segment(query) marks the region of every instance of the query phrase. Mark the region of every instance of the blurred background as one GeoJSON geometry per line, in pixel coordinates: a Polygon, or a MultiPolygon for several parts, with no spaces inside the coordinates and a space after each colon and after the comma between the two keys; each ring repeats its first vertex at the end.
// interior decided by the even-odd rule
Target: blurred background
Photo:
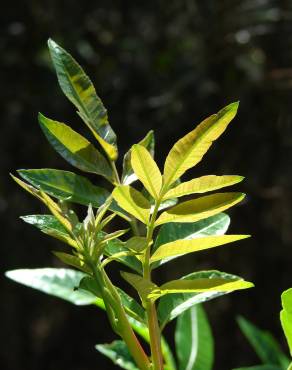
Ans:
{"type": "MultiPolygon", "coordinates": [[[[66,122],[81,133],[86,131],[75,112],[74,108],[61,93],[48,55],[46,40],[51,37],[74,55],[88,73],[108,110],[111,124],[118,135],[121,155],[151,129],[156,131],[156,158],[160,166],[173,143],[189,131],[204,118],[233,101],[240,100],[240,109],[237,117],[201,163],[184,178],[206,174],[240,174],[247,178],[238,188],[248,194],[245,202],[230,212],[232,217],[231,232],[236,233],[251,233],[253,237],[236,245],[179,259],[176,265],[170,263],[160,271],[158,278],[162,281],[199,269],[214,268],[240,275],[257,284],[255,289],[233,294],[205,304],[216,338],[216,356],[214,369],[225,370],[259,363],[235,323],[236,314],[242,314],[261,327],[272,331],[287,352],[278,317],[280,306],[280,292],[292,285],[292,2],[288,0],[184,0],[136,2],[130,1],[93,1],[28,0],[6,3],[1,7],[0,64],[1,95],[0,198],[1,234],[0,368],[4,370],[65,370],[114,369],[113,365],[94,350],[94,344],[114,340],[103,313],[92,307],[79,308],[8,281],[2,276],[5,270],[23,267],[61,266],[49,251],[60,248],[60,244],[23,223],[18,216],[44,211],[40,204],[10,180],[8,173],[20,168],[39,168],[43,167],[73,170],[48,144],[37,123],[37,111],[51,118],[66,122]]],[[[170,337],[174,327],[170,326],[167,333],[170,337]]]]}

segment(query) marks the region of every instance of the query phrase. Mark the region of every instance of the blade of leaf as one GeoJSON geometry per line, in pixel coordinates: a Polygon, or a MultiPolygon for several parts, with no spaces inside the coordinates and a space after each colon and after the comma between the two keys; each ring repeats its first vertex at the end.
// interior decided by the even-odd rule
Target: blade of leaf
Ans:
{"type": "Polygon", "coordinates": [[[149,296],[151,294],[159,294],[160,291],[157,285],[156,285],[149,280],[142,277],[142,276],[130,273],[125,272],[121,272],[121,276],[131,285],[132,285],[134,289],[138,292],[140,297],[142,301],[146,300],[149,296]]]}
{"type": "Polygon", "coordinates": [[[94,185],[86,178],[71,172],[53,169],[34,169],[30,170],[18,170],[18,172],[21,176],[23,178],[34,186],[40,189],[54,197],[61,200],[67,200],[71,202],[81,204],[87,206],[90,204],[94,207],[98,208],[100,206],[105,203],[110,194],[107,190],[94,185]]]}
{"type": "Polygon", "coordinates": [[[210,326],[206,314],[201,305],[196,305],[178,317],[175,333],[175,339],[177,356],[179,360],[179,370],[212,370],[214,358],[214,342],[210,326]]]}
{"type": "Polygon", "coordinates": [[[71,254],[66,253],[57,251],[53,251],[54,255],[64,263],[88,274],[92,273],[91,272],[90,268],[82,261],[77,257],[71,254]]]}
{"type": "Polygon", "coordinates": [[[237,321],[241,330],[257,354],[260,360],[265,364],[274,365],[278,365],[286,369],[289,364],[289,360],[280,349],[279,345],[271,333],[259,329],[245,318],[238,316],[237,321]]]}
{"type": "Polygon", "coordinates": [[[192,131],[186,135],[175,144],[167,156],[164,168],[164,189],[168,190],[169,186],[189,169],[199,163],[212,144],[225,130],[230,121],[235,117],[239,103],[235,102],[230,104],[215,114],[206,119],[192,131]]]}
{"type": "Polygon", "coordinates": [[[287,340],[291,356],[292,356],[292,288],[290,288],[282,293],[281,298],[283,310],[280,313],[280,318],[282,327],[287,340]]]}
{"type": "Polygon", "coordinates": [[[162,184],[162,177],[159,168],[146,148],[140,145],[136,144],[137,145],[133,145],[131,152],[131,164],[134,171],[136,175],[141,182],[154,199],[158,199],[162,184]]]}
{"type": "Polygon", "coordinates": [[[175,187],[171,189],[164,195],[163,199],[168,199],[192,194],[197,193],[203,193],[212,191],[236,184],[242,181],[245,178],[241,176],[234,176],[230,175],[222,176],[208,175],[210,176],[204,176],[197,178],[191,180],[187,182],[184,182],[175,187]]]}
{"type": "Polygon", "coordinates": [[[238,203],[243,199],[245,195],[241,193],[217,193],[181,203],[174,207],[162,213],[159,217],[155,223],[155,226],[170,222],[193,222],[201,220],[209,217],[219,213],[229,208],[238,203]]]}
{"type": "MultiPolygon", "coordinates": [[[[234,370],[283,370],[282,368],[277,366],[271,365],[265,364],[267,365],[260,365],[248,367],[244,367],[233,369],[234,370]]],[[[289,370],[288,368],[287,370],[289,370]]]]}
{"type": "MultiPolygon", "coordinates": [[[[122,184],[125,185],[129,185],[133,182],[137,180],[137,177],[133,171],[131,164],[131,150],[129,150],[125,155],[123,161],[123,165],[122,184]]],[[[147,135],[137,144],[141,145],[147,149],[150,153],[153,158],[154,155],[154,150],[155,142],[154,137],[154,133],[152,130],[147,133],[147,135]]]]}
{"type": "Polygon", "coordinates": [[[149,219],[150,213],[150,204],[144,196],[140,192],[133,188],[129,186],[125,185],[120,185],[122,186],[117,186],[114,190],[112,194],[114,199],[115,199],[119,206],[145,224],[147,224],[149,219]]]}
{"type": "Polygon", "coordinates": [[[100,344],[95,346],[96,350],[97,350],[105,356],[112,360],[113,363],[124,369],[129,370],[139,370],[135,364],[135,363],[125,343],[126,342],[124,342],[120,340],[116,340],[110,344],[100,344]]]}
{"type": "Polygon", "coordinates": [[[107,111],[99,97],[97,95],[94,87],[88,76],[84,72],[80,66],[71,55],[58,45],[57,43],[50,39],[48,40],[48,44],[51,56],[57,75],[60,86],[63,92],[67,97],[75,106],[78,109],[78,113],[92,132],[108,156],[113,161],[117,159],[118,155],[116,143],[116,136],[110,125],[109,126],[107,111]]]}
{"type": "MultiPolygon", "coordinates": [[[[214,291],[205,291],[207,292],[195,293],[183,293],[169,294],[161,297],[158,306],[157,311],[160,324],[162,329],[166,326],[166,324],[178,316],[186,310],[191,307],[197,304],[205,302],[221,296],[227,294],[232,293],[228,291],[224,292],[214,291]]],[[[222,272],[214,270],[206,271],[195,272],[182,277],[182,279],[192,280],[201,279],[211,279],[216,278],[223,279],[227,282],[240,280],[241,278],[235,275],[229,274],[222,272]]]]}
{"type": "Polygon", "coordinates": [[[63,123],[49,119],[39,113],[39,122],[42,130],[52,146],[62,157],[72,165],[83,171],[100,175],[105,177],[111,182],[113,177],[113,172],[109,164],[105,158],[89,141],[79,134],[63,123]]]}

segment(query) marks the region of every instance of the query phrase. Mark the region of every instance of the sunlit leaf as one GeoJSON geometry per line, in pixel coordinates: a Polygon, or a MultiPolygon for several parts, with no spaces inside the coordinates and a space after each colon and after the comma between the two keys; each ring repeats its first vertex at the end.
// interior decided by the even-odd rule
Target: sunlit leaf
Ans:
{"type": "Polygon", "coordinates": [[[8,271],[4,274],[9,278],[19,283],[38,290],[53,296],[59,297],[76,305],[85,305],[96,304],[98,298],[88,292],[77,290],[80,280],[84,278],[85,274],[79,271],[62,268],[41,268],[37,269],[21,269],[8,271]]]}
{"type": "Polygon", "coordinates": [[[72,56],[52,40],[48,40],[48,44],[50,52],[55,68],[60,86],[63,92],[67,97],[75,106],[78,109],[78,113],[90,129],[111,160],[116,160],[118,155],[116,144],[116,136],[109,124],[107,112],[102,102],[98,96],[92,83],[78,63],[74,60],[72,56]]]}
{"type": "Polygon", "coordinates": [[[160,291],[157,285],[156,285],[149,280],[139,275],[133,274],[131,273],[121,272],[122,277],[131,285],[133,286],[135,290],[140,294],[141,300],[145,300],[151,295],[149,294],[154,294],[154,293],[159,295],[160,291]]]}
{"type": "MultiPolygon", "coordinates": [[[[123,161],[123,166],[122,183],[125,185],[129,185],[133,182],[137,180],[137,177],[132,168],[131,163],[131,150],[129,150],[125,155],[123,161]]],[[[155,142],[154,137],[154,133],[152,130],[147,133],[147,135],[137,144],[141,145],[147,149],[150,153],[153,158],[154,155],[154,148],[155,142]]]]}
{"type": "Polygon", "coordinates": [[[240,182],[244,179],[242,176],[230,176],[232,175],[220,176],[210,175],[201,177],[182,183],[175,187],[171,189],[164,195],[163,199],[168,199],[172,198],[179,197],[195,193],[203,193],[220,189],[224,187],[230,186],[240,182]]]}
{"type": "Polygon", "coordinates": [[[180,256],[184,255],[188,253],[199,251],[223,245],[249,237],[249,235],[221,235],[219,236],[210,236],[188,240],[178,240],[162,245],[155,251],[151,257],[150,262],[152,263],[159,260],[164,259],[175,256],[180,256]]]}
{"type": "Polygon", "coordinates": [[[162,213],[156,221],[155,226],[170,222],[193,222],[201,220],[209,217],[219,213],[229,208],[238,203],[243,199],[245,195],[241,193],[218,193],[187,201],[182,203],[162,213]]]}
{"type": "Polygon", "coordinates": [[[64,263],[70,266],[72,266],[79,270],[80,270],[88,274],[92,273],[91,272],[90,268],[79,258],[71,254],[66,253],[57,251],[53,251],[54,255],[58,258],[64,263]]]}
{"type": "Polygon", "coordinates": [[[273,365],[277,365],[281,368],[287,369],[289,364],[289,360],[284,354],[281,349],[279,345],[270,332],[261,330],[254,325],[246,319],[242,317],[238,317],[237,321],[239,325],[241,330],[257,354],[259,358],[263,364],[273,365]]]}
{"type": "MultiPolygon", "coordinates": [[[[186,310],[194,305],[208,301],[226,294],[231,293],[230,291],[204,291],[206,292],[194,293],[181,293],[169,294],[161,297],[158,306],[157,312],[161,327],[164,328],[166,324],[178,316],[186,310]]],[[[225,280],[226,283],[241,280],[241,278],[237,276],[214,270],[208,271],[201,271],[192,273],[185,276],[181,279],[193,280],[200,279],[220,279],[225,280]]]]}
{"type": "Polygon", "coordinates": [[[214,342],[210,326],[206,314],[201,305],[196,305],[179,316],[176,327],[175,334],[176,351],[179,362],[179,369],[198,370],[212,370],[214,355],[214,342]]]}
{"type": "Polygon", "coordinates": [[[18,170],[18,172],[23,178],[34,186],[55,197],[61,200],[67,200],[74,203],[78,203],[87,206],[90,204],[97,208],[103,204],[110,195],[110,193],[105,189],[94,185],[86,178],[71,172],[53,169],[33,169],[31,170],[18,170]]]}
{"type": "Polygon", "coordinates": [[[199,163],[212,144],[225,130],[230,121],[235,117],[238,107],[238,101],[227,106],[215,114],[206,119],[192,131],[186,135],[175,144],[167,156],[164,168],[164,189],[168,189],[170,185],[190,168],[199,163]]]}
{"type": "Polygon", "coordinates": [[[131,164],[134,171],[138,178],[143,184],[147,191],[151,194],[153,198],[158,199],[162,184],[162,177],[159,168],[146,148],[137,144],[132,147],[131,154],[131,164]]]}
{"type": "Polygon", "coordinates": [[[282,293],[281,298],[283,310],[281,311],[280,316],[282,327],[284,331],[288,344],[291,356],[292,356],[292,288],[290,288],[282,293]]]}
{"type": "Polygon", "coordinates": [[[72,165],[83,171],[97,174],[105,177],[110,180],[112,180],[113,174],[111,167],[105,158],[89,141],[79,134],[63,123],[49,119],[39,113],[39,122],[42,129],[49,142],[60,155],[72,165]]]}
{"type": "Polygon", "coordinates": [[[116,340],[110,344],[100,344],[95,346],[96,349],[101,353],[110,359],[111,359],[114,364],[119,366],[121,368],[128,370],[139,370],[135,364],[135,363],[129,351],[127,346],[124,342],[120,340],[116,340]]]}
{"type": "Polygon", "coordinates": [[[117,186],[114,190],[112,194],[114,199],[115,199],[119,206],[145,224],[147,224],[149,219],[150,213],[150,204],[146,198],[137,190],[129,186],[125,185],[120,185],[122,186],[117,186]]]}

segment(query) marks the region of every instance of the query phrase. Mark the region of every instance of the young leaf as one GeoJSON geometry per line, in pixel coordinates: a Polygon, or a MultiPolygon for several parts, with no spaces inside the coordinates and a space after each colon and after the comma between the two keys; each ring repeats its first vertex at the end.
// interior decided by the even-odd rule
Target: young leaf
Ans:
{"type": "Polygon", "coordinates": [[[132,285],[137,292],[138,292],[141,299],[143,301],[150,298],[149,296],[152,294],[158,294],[159,296],[159,290],[158,286],[151,282],[151,281],[144,278],[138,275],[130,273],[122,272],[121,273],[122,277],[131,285],[132,285]]]}
{"type": "Polygon", "coordinates": [[[146,148],[137,144],[132,147],[131,154],[131,164],[134,171],[139,180],[143,183],[144,186],[154,199],[158,199],[162,184],[162,177],[159,168],[146,148]]]}
{"type": "Polygon", "coordinates": [[[189,169],[199,163],[212,144],[225,130],[230,121],[235,117],[238,107],[238,102],[230,104],[215,114],[206,119],[193,130],[177,142],[173,147],[167,156],[164,168],[164,189],[168,190],[169,186],[189,169]]]}
{"type": "Polygon", "coordinates": [[[291,357],[292,355],[292,288],[290,288],[282,293],[281,298],[283,310],[280,313],[280,318],[283,330],[285,334],[288,344],[290,352],[291,357]]]}
{"type": "Polygon", "coordinates": [[[53,169],[33,169],[31,170],[18,170],[18,172],[21,176],[23,178],[34,186],[55,197],[61,200],[67,200],[71,202],[81,204],[87,206],[90,204],[97,208],[103,204],[110,195],[110,194],[107,190],[97,186],[95,186],[86,178],[71,172],[53,169]]]}
{"type": "Polygon", "coordinates": [[[98,96],[92,83],[79,64],[75,61],[71,55],[53,41],[49,39],[48,44],[50,52],[55,68],[60,86],[63,92],[67,97],[75,106],[78,110],[78,113],[92,132],[110,159],[111,160],[116,160],[118,155],[116,143],[116,136],[110,125],[109,125],[107,112],[102,102],[98,96]]]}
{"type": "Polygon", "coordinates": [[[70,266],[72,266],[79,270],[84,272],[88,274],[92,273],[91,272],[90,268],[82,261],[77,257],[71,254],[61,252],[57,251],[53,251],[54,255],[58,258],[64,263],[70,266]]]}
{"type": "Polygon", "coordinates": [[[238,203],[243,199],[245,195],[241,193],[217,193],[181,203],[174,207],[162,213],[155,223],[155,226],[170,222],[193,222],[201,220],[209,217],[219,213],[229,208],[238,203]]]}
{"type": "Polygon", "coordinates": [[[258,328],[246,319],[240,316],[237,320],[241,330],[257,354],[259,358],[264,364],[271,365],[279,365],[279,367],[286,369],[289,364],[289,360],[281,350],[278,343],[273,336],[269,332],[258,329],[258,328]]]}
{"type": "Polygon", "coordinates": [[[69,269],[61,268],[40,268],[38,269],[21,269],[8,271],[4,274],[9,278],[19,283],[38,290],[50,295],[58,297],[68,301],[76,305],[85,305],[96,304],[99,299],[87,292],[76,290],[81,280],[85,275],[81,272],[69,269]]]}
{"type": "Polygon", "coordinates": [[[147,224],[149,219],[150,213],[150,204],[146,198],[137,190],[129,186],[122,185],[116,187],[112,193],[113,197],[117,202],[119,206],[145,224],[147,224]]]}
{"type": "MultiPolygon", "coordinates": [[[[221,292],[217,291],[205,291],[207,292],[195,293],[183,293],[169,294],[161,297],[159,302],[157,311],[160,324],[162,329],[166,326],[166,324],[178,316],[182,313],[189,308],[193,306],[221,296],[230,293],[230,291],[221,292]]],[[[218,279],[225,280],[227,282],[237,281],[241,279],[240,277],[215,270],[205,271],[196,272],[186,275],[182,279],[192,280],[201,279],[218,279]]]]}
{"type": "Polygon", "coordinates": [[[150,262],[152,263],[159,260],[164,259],[171,257],[184,255],[188,253],[194,252],[207,249],[212,248],[223,245],[249,237],[249,235],[223,235],[219,236],[210,236],[188,240],[178,240],[162,245],[155,251],[151,257],[150,262]]]}
{"type": "Polygon", "coordinates": [[[187,182],[184,182],[175,187],[171,189],[164,195],[163,199],[169,199],[183,196],[195,193],[203,193],[212,191],[220,189],[224,187],[230,186],[240,182],[245,178],[241,176],[233,176],[231,175],[223,176],[207,175],[209,176],[204,176],[191,180],[187,182]]]}
{"type": "Polygon", "coordinates": [[[197,305],[186,311],[178,318],[175,333],[176,352],[179,360],[179,369],[196,370],[212,370],[214,355],[214,342],[210,326],[206,314],[201,305],[197,305]]]}
{"type": "Polygon", "coordinates": [[[141,253],[142,251],[146,249],[147,245],[147,240],[145,237],[135,236],[131,238],[125,243],[125,248],[137,253],[141,253]]]}
{"type": "MultiPolygon", "coordinates": [[[[131,164],[131,150],[129,150],[125,155],[123,161],[122,185],[129,185],[138,179],[134,172],[133,171],[131,164]]],[[[147,134],[138,144],[144,147],[148,150],[152,157],[154,156],[154,150],[155,142],[154,137],[154,133],[151,129],[147,134]]]]}
{"type": "Polygon", "coordinates": [[[89,141],[79,134],[63,123],[49,119],[39,113],[39,122],[43,132],[54,149],[67,161],[72,165],[83,171],[97,174],[105,177],[110,181],[112,181],[113,173],[109,164],[105,158],[89,141]]]}
{"type": "Polygon", "coordinates": [[[135,363],[129,351],[127,346],[124,342],[120,340],[116,340],[110,344],[100,344],[95,346],[96,349],[101,353],[113,361],[113,363],[124,369],[129,370],[139,370],[135,364],[135,363]]]}

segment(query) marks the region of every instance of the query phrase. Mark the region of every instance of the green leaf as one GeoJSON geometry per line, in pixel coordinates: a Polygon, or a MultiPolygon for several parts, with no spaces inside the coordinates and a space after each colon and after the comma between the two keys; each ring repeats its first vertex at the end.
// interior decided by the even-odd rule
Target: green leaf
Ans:
{"type": "Polygon", "coordinates": [[[233,369],[234,370],[283,370],[282,368],[277,366],[267,364],[265,365],[259,365],[248,367],[244,367],[233,369]]]}
{"type": "Polygon", "coordinates": [[[75,61],[71,55],[53,41],[54,40],[49,39],[48,44],[52,60],[54,64],[60,86],[63,92],[67,97],[75,106],[78,110],[79,114],[92,132],[111,160],[116,160],[118,155],[116,143],[116,136],[110,125],[109,125],[107,112],[102,102],[98,96],[92,83],[79,64],[75,61]]]}
{"type": "Polygon", "coordinates": [[[147,238],[145,237],[135,236],[127,240],[127,241],[125,245],[126,248],[134,252],[139,253],[140,253],[147,248],[147,238]]]}
{"type": "Polygon", "coordinates": [[[110,344],[100,344],[95,346],[96,349],[101,353],[113,361],[113,363],[124,369],[129,370],[139,370],[136,366],[134,361],[128,349],[126,343],[120,340],[116,340],[110,344]]]}
{"type": "MultiPolygon", "coordinates": [[[[122,184],[127,185],[129,185],[138,179],[134,172],[133,171],[131,164],[131,150],[129,150],[125,155],[123,161],[123,169],[122,180],[122,184]]],[[[153,158],[154,154],[154,148],[155,144],[154,133],[152,130],[147,133],[147,135],[137,144],[141,145],[147,149],[150,153],[153,158]]]]}
{"type": "Polygon", "coordinates": [[[217,193],[181,203],[174,207],[162,213],[155,223],[155,226],[170,222],[193,222],[201,220],[209,217],[219,213],[229,208],[238,203],[243,199],[245,195],[241,193],[217,193]]]}
{"type": "MultiPolygon", "coordinates": [[[[231,293],[230,291],[205,291],[207,292],[195,293],[179,293],[162,296],[159,302],[157,310],[159,321],[162,328],[166,327],[166,324],[194,305],[208,301],[226,294],[231,293]]],[[[186,275],[182,279],[192,280],[201,279],[222,279],[227,282],[240,280],[241,278],[237,276],[214,270],[209,271],[204,271],[196,272],[186,275]]]]}
{"type": "Polygon", "coordinates": [[[76,290],[79,285],[80,281],[84,278],[85,274],[79,271],[62,268],[38,268],[36,269],[21,269],[8,271],[4,274],[9,278],[19,283],[53,296],[59,297],[76,305],[83,305],[98,304],[98,301],[103,301],[97,298],[88,292],[76,290]]]}
{"type": "Polygon", "coordinates": [[[163,199],[167,199],[189,195],[195,193],[203,193],[211,191],[220,189],[224,187],[233,185],[241,181],[245,178],[241,176],[221,176],[210,175],[196,178],[187,182],[184,182],[175,187],[171,189],[164,195],[163,199]]]}
{"type": "Polygon", "coordinates": [[[133,145],[131,152],[131,164],[137,177],[141,181],[144,186],[154,199],[158,199],[160,192],[162,184],[162,177],[159,168],[146,148],[140,145],[136,144],[137,145],[133,145]]]}
{"type": "Polygon", "coordinates": [[[54,197],[61,200],[67,200],[71,202],[81,204],[87,206],[90,204],[94,207],[98,208],[100,206],[106,201],[110,194],[107,190],[97,186],[95,186],[86,178],[71,172],[53,169],[33,169],[31,170],[18,170],[18,172],[21,176],[23,178],[34,186],[40,189],[54,197]]]}
{"type": "Polygon", "coordinates": [[[214,355],[214,342],[210,326],[206,314],[200,305],[197,305],[186,311],[178,318],[176,327],[175,336],[176,350],[179,361],[179,370],[212,370],[214,355]]]}
{"type": "Polygon", "coordinates": [[[238,102],[230,104],[215,114],[206,119],[192,131],[186,135],[175,144],[167,156],[164,168],[164,189],[168,190],[169,186],[189,169],[199,163],[212,144],[225,130],[230,121],[235,117],[238,107],[238,102]]]}
{"type": "Polygon", "coordinates": [[[150,204],[146,198],[137,190],[129,186],[125,185],[120,185],[122,186],[117,186],[114,190],[112,194],[114,199],[115,199],[119,206],[145,224],[147,224],[149,219],[150,213],[150,204]]]}
{"type": "Polygon", "coordinates": [[[89,141],[79,134],[63,123],[49,119],[39,113],[39,122],[43,132],[54,149],[67,161],[72,165],[83,171],[100,175],[105,177],[112,182],[113,174],[111,167],[105,158],[89,141]]]}
{"type": "Polygon", "coordinates": [[[66,253],[57,251],[53,251],[54,255],[58,258],[64,263],[70,266],[72,266],[79,270],[80,270],[88,274],[92,273],[91,272],[90,268],[79,258],[71,254],[66,253]]]}
{"type": "Polygon", "coordinates": [[[29,215],[25,216],[20,217],[23,221],[36,227],[44,233],[51,236],[56,238],[74,247],[76,246],[76,242],[72,239],[63,225],[57,220],[55,216],[51,215],[29,215]]]}
{"type": "Polygon", "coordinates": [[[157,293],[159,298],[159,295],[160,291],[157,285],[156,285],[149,280],[139,275],[134,274],[125,272],[121,272],[121,276],[138,292],[141,299],[143,301],[150,298],[149,296],[152,294],[157,295],[157,293]]]}
{"type": "Polygon", "coordinates": [[[291,356],[292,356],[292,288],[290,288],[282,293],[281,298],[283,310],[280,313],[280,318],[283,330],[285,334],[288,344],[291,356]]]}
{"type": "MultiPolygon", "coordinates": [[[[143,324],[146,324],[145,312],[141,305],[133,298],[126,293],[121,289],[117,287],[117,290],[121,298],[121,300],[126,312],[129,316],[143,324]]],[[[79,286],[80,288],[89,292],[97,296],[100,296],[100,290],[96,282],[93,278],[89,276],[85,276],[81,281],[79,286]]]]}
{"type": "Polygon", "coordinates": [[[188,240],[177,240],[160,246],[153,254],[150,259],[150,263],[163,259],[176,256],[176,257],[184,255],[189,253],[203,250],[220,246],[249,237],[249,235],[222,235],[220,236],[210,236],[188,240]]]}
{"type": "Polygon", "coordinates": [[[271,333],[259,329],[254,325],[246,319],[242,317],[238,317],[237,320],[241,330],[257,354],[260,360],[265,364],[274,365],[278,365],[285,369],[288,367],[289,363],[288,359],[281,350],[279,345],[271,333]]]}

